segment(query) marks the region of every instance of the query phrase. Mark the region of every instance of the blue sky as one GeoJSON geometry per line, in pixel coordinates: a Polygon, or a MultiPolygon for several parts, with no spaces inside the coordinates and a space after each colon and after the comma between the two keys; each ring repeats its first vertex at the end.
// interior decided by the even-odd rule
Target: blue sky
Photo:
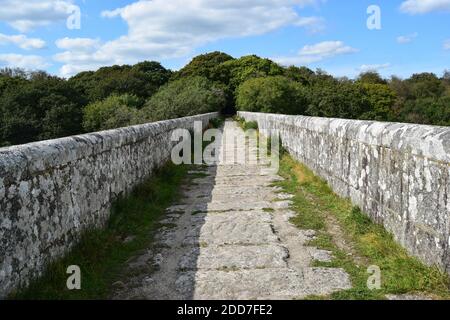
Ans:
{"type": "Polygon", "coordinates": [[[440,76],[445,69],[450,69],[450,0],[283,0],[140,0],[0,0],[0,66],[19,67],[30,69],[43,69],[55,74],[67,77],[85,70],[94,70],[102,66],[116,64],[130,64],[145,60],[159,60],[168,68],[179,69],[195,55],[216,50],[225,52],[237,57],[248,54],[255,54],[273,59],[283,64],[305,65],[313,69],[320,68],[334,75],[354,77],[363,70],[373,69],[388,77],[393,74],[403,77],[419,72],[435,72],[440,76]],[[380,7],[381,29],[370,30],[367,26],[367,9],[371,4],[380,7]],[[80,19],[76,16],[79,8],[80,19]]]}

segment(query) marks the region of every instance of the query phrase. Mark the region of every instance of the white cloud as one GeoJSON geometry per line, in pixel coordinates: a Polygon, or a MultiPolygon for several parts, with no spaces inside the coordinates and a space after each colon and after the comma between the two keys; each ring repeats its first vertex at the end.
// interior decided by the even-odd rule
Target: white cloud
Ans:
{"type": "Polygon", "coordinates": [[[0,21],[6,22],[14,28],[22,32],[26,32],[37,27],[49,25],[53,22],[62,21],[67,19],[74,7],[73,0],[0,0],[0,21]]]}
{"type": "Polygon", "coordinates": [[[319,43],[312,45],[307,45],[302,48],[296,56],[288,57],[282,57],[274,58],[274,60],[284,65],[289,65],[308,64],[321,61],[327,59],[337,56],[347,54],[358,52],[359,50],[346,45],[341,41],[327,41],[319,43]]]}
{"type": "Polygon", "coordinates": [[[64,37],[66,38],[59,39],[55,42],[56,46],[60,49],[70,50],[75,51],[89,51],[100,46],[101,43],[99,39],[85,38],[72,38],[64,37]]]}
{"type": "Polygon", "coordinates": [[[416,37],[417,39],[418,34],[416,31],[415,33],[408,35],[401,36],[397,37],[397,42],[400,44],[404,44],[412,42],[416,37]]]}
{"type": "Polygon", "coordinates": [[[450,11],[450,0],[408,0],[401,3],[400,10],[405,13],[413,14],[422,14],[434,11],[450,11]]]}
{"type": "Polygon", "coordinates": [[[325,22],[323,18],[317,17],[300,17],[299,20],[293,25],[300,27],[305,27],[309,32],[313,33],[317,33],[323,31],[325,28],[325,22]]]}
{"type": "Polygon", "coordinates": [[[27,36],[23,35],[7,35],[0,33],[0,45],[14,44],[14,45],[18,46],[23,49],[27,50],[36,49],[41,49],[45,47],[46,45],[45,41],[42,40],[37,38],[28,38],[27,36]]]}
{"type": "Polygon", "coordinates": [[[77,56],[69,49],[61,56],[55,57],[58,61],[66,63],[60,71],[64,76],[68,76],[67,71],[72,71],[76,69],[88,69],[95,65],[133,63],[145,59],[153,59],[158,60],[186,56],[195,48],[215,40],[232,37],[241,37],[265,34],[286,26],[298,26],[306,28],[310,31],[319,31],[323,26],[322,19],[315,17],[302,17],[297,12],[297,8],[321,3],[321,0],[225,0],[221,1],[201,0],[190,1],[180,0],[140,0],[124,7],[109,11],[102,12],[102,16],[106,18],[121,17],[128,25],[128,33],[114,40],[104,43],[89,54],[81,57],[77,56]]]}
{"type": "Polygon", "coordinates": [[[67,51],[60,52],[53,56],[53,59],[64,64],[60,70],[60,75],[67,77],[82,71],[95,70],[111,61],[106,57],[97,55],[96,51],[101,48],[102,44],[99,39],[83,38],[67,38],[58,39],[55,43],[58,48],[67,51]]]}
{"type": "Polygon", "coordinates": [[[443,46],[444,50],[450,50],[450,39],[448,39],[444,41],[443,46]]]}
{"type": "Polygon", "coordinates": [[[43,57],[35,55],[8,54],[0,54],[0,66],[5,67],[29,69],[29,70],[44,69],[50,66],[43,57]]]}
{"type": "Polygon", "coordinates": [[[365,64],[360,66],[357,70],[360,72],[377,71],[390,68],[392,64],[388,63],[383,63],[385,64],[365,64]]]}

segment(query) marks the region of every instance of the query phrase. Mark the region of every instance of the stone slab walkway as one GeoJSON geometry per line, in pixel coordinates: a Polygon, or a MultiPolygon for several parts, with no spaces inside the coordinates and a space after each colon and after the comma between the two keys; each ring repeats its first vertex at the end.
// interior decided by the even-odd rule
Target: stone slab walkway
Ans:
{"type": "MultiPolygon", "coordinates": [[[[314,260],[331,261],[331,253],[306,245],[316,234],[310,230],[300,230],[288,221],[294,214],[289,208],[291,195],[283,193],[272,184],[282,178],[255,161],[244,164],[229,163],[225,157],[217,166],[205,167],[190,173],[197,176],[191,185],[184,186],[184,196],[181,204],[168,208],[165,220],[161,222],[168,225],[160,229],[156,237],[157,244],[129,263],[133,276],[128,281],[117,283],[115,299],[300,299],[312,295],[324,295],[352,287],[348,275],[343,269],[310,267],[314,260]]],[[[221,145],[221,155],[228,155],[245,147],[236,145],[226,138],[241,130],[234,121],[226,121],[224,128],[224,135],[221,145]]],[[[254,148],[249,152],[257,153],[254,148]]]]}

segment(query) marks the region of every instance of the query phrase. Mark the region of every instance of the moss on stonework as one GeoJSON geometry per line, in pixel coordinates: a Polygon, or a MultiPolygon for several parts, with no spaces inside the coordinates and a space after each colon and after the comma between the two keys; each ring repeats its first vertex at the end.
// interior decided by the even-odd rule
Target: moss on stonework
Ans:
{"type": "Polygon", "coordinates": [[[330,263],[314,262],[314,266],[323,267],[343,268],[351,277],[353,289],[338,292],[326,297],[308,297],[308,299],[385,299],[387,294],[403,294],[410,293],[423,295],[436,299],[450,299],[449,289],[450,283],[448,275],[435,267],[428,267],[417,259],[408,255],[405,249],[395,242],[392,236],[380,225],[374,223],[358,208],[353,207],[350,201],[335,195],[325,181],[317,177],[305,166],[297,162],[285,152],[280,159],[280,175],[286,179],[275,184],[283,188],[285,192],[293,194],[293,208],[297,214],[291,221],[301,229],[311,229],[317,231],[317,237],[309,244],[318,248],[332,251],[334,258],[330,263]],[[370,275],[367,270],[369,266],[378,266],[381,271],[381,290],[368,290],[367,281],[370,275]]]}
{"type": "Polygon", "coordinates": [[[28,288],[21,289],[11,294],[9,299],[65,299],[105,299],[109,297],[112,291],[112,284],[121,279],[123,268],[128,260],[133,257],[140,251],[152,245],[154,232],[161,226],[159,222],[165,211],[180,195],[180,188],[182,180],[187,177],[188,167],[168,164],[157,172],[149,179],[133,191],[131,195],[116,202],[113,207],[111,216],[107,224],[106,228],[90,230],[84,233],[79,242],[66,256],[49,265],[41,278],[32,281],[28,288]],[[81,290],[68,290],[66,284],[68,276],[67,267],[71,265],[78,265],[81,270],[81,290]]]}

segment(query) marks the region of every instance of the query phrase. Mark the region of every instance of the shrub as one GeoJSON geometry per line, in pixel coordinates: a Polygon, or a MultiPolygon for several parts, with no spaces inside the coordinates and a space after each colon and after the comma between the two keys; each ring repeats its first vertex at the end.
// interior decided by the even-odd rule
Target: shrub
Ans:
{"type": "Polygon", "coordinates": [[[367,112],[360,117],[362,119],[374,120],[379,121],[390,121],[394,118],[393,110],[397,97],[395,93],[388,85],[384,84],[377,84],[363,83],[359,85],[362,87],[362,88],[370,106],[370,111],[367,112]]]}
{"type": "Polygon", "coordinates": [[[311,116],[328,117],[338,118],[357,119],[361,118],[366,113],[371,111],[371,106],[368,98],[362,86],[358,86],[349,81],[323,81],[313,85],[310,89],[310,102],[306,113],[311,116]]]}
{"type": "Polygon", "coordinates": [[[220,87],[204,77],[197,76],[182,79],[174,81],[164,86],[153,96],[147,101],[143,109],[143,113],[148,121],[156,121],[177,118],[222,110],[226,104],[226,100],[224,92],[220,87]]]}
{"type": "Polygon", "coordinates": [[[251,122],[246,122],[244,126],[244,129],[247,130],[258,130],[258,123],[254,121],[249,121],[251,122]]]}
{"type": "Polygon", "coordinates": [[[139,123],[139,112],[136,107],[139,103],[139,99],[135,96],[125,94],[127,95],[113,95],[102,101],[93,103],[85,107],[84,111],[83,126],[87,132],[97,131],[110,129],[127,126],[139,123]]]}
{"type": "Polygon", "coordinates": [[[238,110],[256,112],[278,113],[287,114],[303,114],[307,104],[307,95],[304,87],[300,84],[283,76],[273,76],[269,77],[249,79],[238,88],[236,102],[238,110]]]}

